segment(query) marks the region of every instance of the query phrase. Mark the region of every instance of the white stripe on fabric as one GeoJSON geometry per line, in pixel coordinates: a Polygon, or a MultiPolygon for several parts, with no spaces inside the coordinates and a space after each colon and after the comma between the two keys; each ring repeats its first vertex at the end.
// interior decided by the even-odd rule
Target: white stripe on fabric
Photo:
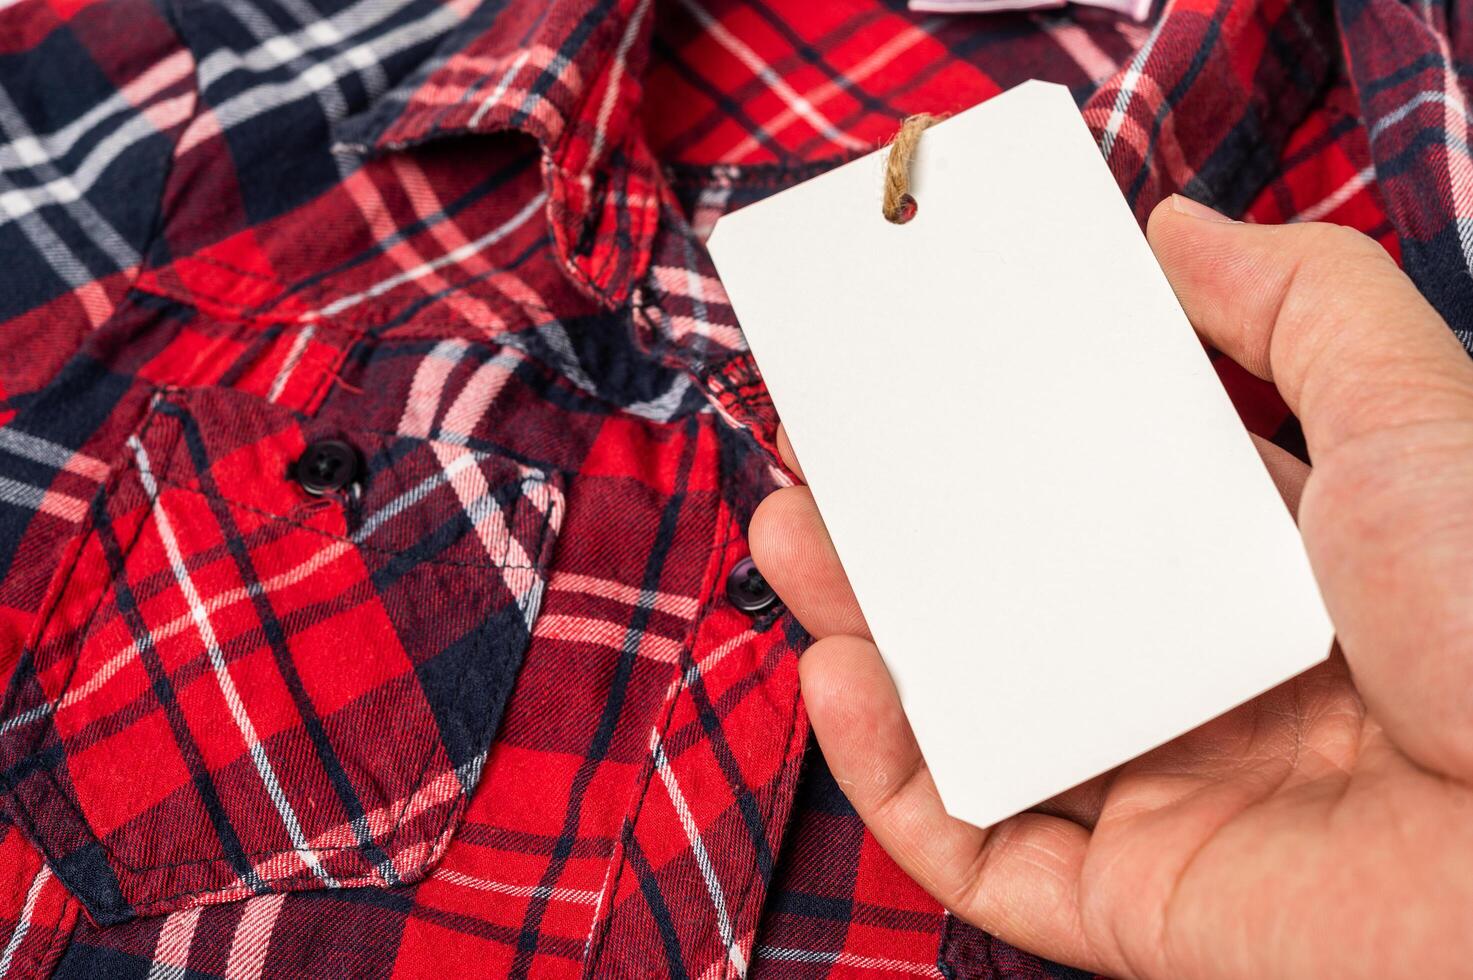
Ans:
{"type": "MultiPolygon", "coordinates": [[[[627,649],[629,628],[626,623],[593,617],[585,617],[550,612],[536,619],[532,634],[537,637],[590,644],[617,651],[627,649]]],[[[684,647],[683,640],[662,636],[647,629],[640,632],[634,654],[650,661],[666,664],[676,664],[684,647]]]]}
{"type": "Polygon", "coordinates": [[[522,50],[506,69],[492,91],[477,108],[468,121],[468,127],[473,128],[479,125],[486,113],[499,104],[509,88],[513,79],[529,61],[535,49],[529,47],[522,50]]]}
{"type": "Polygon", "coordinates": [[[193,939],[201,909],[197,906],[167,915],[160,930],[153,954],[153,961],[147,976],[148,980],[184,980],[187,972],[189,952],[193,939]]]}
{"type": "MultiPolygon", "coordinates": [[[[463,231],[446,210],[428,177],[410,155],[396,155],[391,160],[391,167],[432,238],[446,251],[462,247],[468,240],[463,231]]],[[[481,255],[474,254],[466,258],[465,269],[494,287],[524,311],[552,316],[545,299],[532,287],[512,271],[498,268],[481,255]]],[[[493,312],[486,324],[477,324],[484,329],[491,327],[500,329],[503,323],[493,312]]],[[[391,219],[390,223],[396,231],[399,225],[391,219]]]]}
{"type": "Polygon", "coordinates": [[[163,506],[147,452],[135,434],[127,440],[138,466],[140,479],[150,500],[156,528],[165,549],[172,573],[184,596],[212,667],[218,686],[260,777],[298,854],[318,878],[330,887],[338,887],[338,883],[320,863],[305,837],[299,821],[286,796],[236,687],[215,634],[209,613],[191,578],[167,513],[163,506]]]}
{"type": "Polygon", "coordinates": [[[315,333],[315,326],[310,325],[297,333],[282,365],[268,392],[267,400],[274,403],[280,397],[290,377],[315,333]]]}
{"type": "MultiPolygon", "coordinates": [[[[84,700],[105,686],[121,669],[139,655],[138,644],[131,644],[110,658],[85,680],[71,686],[58,704],[47,703],[7,719],[0,727],[1,734],[84,700]]],[[[259,591],[268,595],[317,575],[325,568],[354,551],[353,545],[345,542],[333,542],[312,554],[311,558],[294,568],[289,569],[261,582],[259,591]]],[[[211,597],[205,605],[205,611],[211,617],[228,607],[251,598],[255,590],[238,587],[211,597]]],[[[194,613],[188,612],[152,629],[148,638],[149,642],[159,642],[169,639],[190,628],[194,621],[194,613]]],[[[673,612],[677,597],[658,594],[655,608],[673,612]]],[[[443,473],[430,479],[434,486],[417,488],[420,492],[407,503],[411,504],[443,482],[443,473]]],[[[625,595],[625,600],[633,604],[634,598],[625,595]]],[[[0,489],[4,485],[0,477],[0,489]]],[[[394,513],[402,511],[402,505],[394,513]]]]}
{"type": "MultiPolygon", "coordinates": [[[[565,326],[562,322],[554,319],[537,325],[535,329],[549,350],[556,354],[558,359],[556,366],[557,371],[583,390],[598,397],[600,393],[599,387],[585,372],[565,326]]],[[[633,406],[626,406],[624,410],[630,412],[634,411],[633,406]]],[[[658,421],[668,421],[667,417],[658,421]]],[[[680,374],[682,379],[687,376],[680,374]]]]}
{"type": "Polygon", "coordinates": [[[431,447],[447,476],[446,480],[455,494],[465,515],[490,559],[495,563],[513,566],[528,566],[532,561],[511,531],[500,506],[495,500],[485,475],[478,466],[457,465],[468,457],[474,462],[481,458],[470,450],[443,442],[433,442],[431,447]]]}
{"type": "Polygon", "coordinates": [[[53,468],[77,474],[99,482],[107,476],[108,467],[104,462],[54,442],[8,427],[0,427],[0,450],[24,458],[47,465],[53,468]]]}
{"type": "MultiPolygon", "coordinates": [[[[467,243],[464,231],[447,212],[428,177],[411,156],[398,155],[389,164],[414,206],[414,214],[423,221],[432,238],[446,252],[454,251],[467,243]]],[[[541,294],[512,270],[497,267],[485,256],[474,253],[465,257],[463,271],[493,287],[535,321],[533,314],[551,317],[552,313],[541,294]]],[[[471,318],[471,322],[487,332],[504,330],[507,325],[500,315],[477,298],[477,302],[457,305],[462,316],[472,312],[481,318],[471,318]]],[[[583,374],[582,367],[572,371],[560,365],[575,385],[582,385],[583,374]]],[[[456,305],[459,298],[472,298],[458,288],[445,297],[456,305]]],[[[548,323],[560,330],[560,324],[553,320],[548,323]]],[[[391,219],[390,227],[399,228],[391,219]]]]}
{"type": "MultiPolygon", "coordinates": [[[[455,771],[444,771],[427,778],[412,795],[400,798],[366,814],[364,820],[377,839],[389,834],[397,826],[406,824],[430,809],[464,795],[466,788],[455,771]]],[[[319,834],[312,842],[314,848],[325,850],[359,846],[359,839],[353,822],[343,822],[319,834]]],[[[292,872],[295,855],[291,852],[281,852],[266,859],[258,866],[265,877],[273,880],[292,872]]],[[[391,858],[411,866],[427,857],[431,844],[426,843],[409,846],[397,846],[391,858]]],[[[382,878],[365,875],[353,880],[350,884],[367,884],[382,887],[382,878]]],[[[466,770],[477,771],[474,764],[466,770]]]]}
{"type": "MultiPolygon", "coordinates": [[[[1388,129],[1404,120],[1407,116],[1421,106],[1438,102],[1446,107],[1449,101],[1448,93],[1441,91],[1423,91],[1412,97],[1392,111],[1381,117],[1368,130],[1370,140],[1374,142],[1388,129]]],[[[1464,112],[1465,120],[1467,111],[1465,107],[1464,112]]]]}
{"type": "Polygon", "coordinates": [[[693,212],[691,223],[692,233],[703,243],[707,241],[714,228],[716,221],[725,213],[732,191],[730,183],[708,185],[700,191],[693,212]]]}
{"type": "MultiPolygon", "coordinates": [[[[233,0],[224,0],[219,5],[231,13],[235,18],[267,50],[281,55],[283,66],[294,75],[301,76],[313,70],[317,62],[306,57],[306,52],[292,43],[290,35],[284,35],[260,8],[233,0]]],[[[311,93],[318,103],[324,117],[334,122],[347,116],[349,112],[348,102],[337,79],[331,79],[311,93]]],[[[341,179],[353,169],[353,161],[344,155],[334,154],[330,155],[341,179]]],[[[305,21],[299,5],[291,0],[281,0],[281,6],[301,24],[305,21]]],[[[342,38],[320,16],[316,22],[321,25],[325,43],[329,44],[342,38]]],[[[381,67],[376,74],[382,78],[381,67]]]]}
{"type": "Polygon", "coordinates": [[[85,516],[88,505],[87,501],[64,493],[44,490],[0,475],[0,501],[29,511],[47,513],[72,523],[80,523],[85,516]]]}
{"type": "Polygon", "coordinates": [[[651,750],[655,767],[664,785],[684,831],[713,903],[718,931],[727,952],[727,958],[738,975],[745,976],[747,964],[733,933],[723,890],[701,835],[666,755],[656,728],[651,735],[651,750]]]}
{"type": "Polygon", "coordinates": [[[262,975],[272,935],[286,897],[284,893],[252,899],[245,902],[243,913],[234,933],[226,964],[225,980],[258,980],[262,975]]]}
{"type": "Polygon", "coordinates": [[[657,397],[645,401],[628,403],[622,407],[622,411],[628,414],[660,422],[668,422],[673,419],[693,383],[690,374],[680,373],[673,376],[670,388],[657,397]]]}
{"type": "MultiPolygon", "coordinates": [[[[71,173],[63,173],[56,166],[53,158],[44,154],[34,134],[4,88],[0,86],[0,126],[11,140],[10,146],[43,181],[39,186],[18,187],[5,180],[0,198],[0,208],[18,220],[49,204],[62,205],[93,243],[120,269],[132,267],[140,261],[136,251],[92,205],[86,196],[103,172],[120,158],[126,150],[139,141],[158,132],[158,125],[182,121],[194,105],[194,93],[188,93],[148,106],[146,115],[142,110],[98,142],[79,165],[71,173]]],[[[94,277],[88,272],[74,287],[94,277]]]]}
{"type": "MultiPolygon", "coordinates": [[[[480,366],[447,411],[432,449],[447,474],[457,473],[448,479],[475,531],[491,559],[501,565],[502,580],[515,599],[529,630],[534,624],[545,581],[541,571],[532,567],[535,556],[528,556],[506,522],[485,478],[478,468],[465,472],[458,460],[472,451],[462,448],[476,422],[488,410],[518,364],[526,359],[521,352],[510,348],[480,366]]],[[[550,519],[553,510],[561,506],[561,496],[541,472],[524,470],[521,488],[524,500],[550,519]]]]}
{"type": "MultiPolygon", "coordinates": [[[[58,704],[45,704],[8,719],[0,728],[0,734],[57,710],[63,710],[97,692],[124,667],[138,656],[139,650],[136,642],[119,651],[82,682],[69,688],[58,704]]],[[[327,547],[315,552],[308,561],[262,582],[260,591],[267,594],[292,585],[317,575],[321,570],[354,550],[347,542],[330,542],[327,547]]],[[[212,617],[221,610],[252,597],[254,591],[241,586],[212,597],[206,604],[206,612],[212,617]]],[[[193,623],[193,613],[185,613],[149,632],[152,642],[162,642],[190,628],[193,623]]]]}
{"type": "MultiPolygon", "coordinates": [[[[253,76],[266,74],[289,64],[292,60],[325,48],[330,49],[333,56],[342,56],[345,40],[358,38],[391,21],[417,0],[360,0],[329,16],[315,15],[304,22],[304,26],[292,33],[270,32],[256,47],[244,52],[223,47],[211,52],[199,61],[196,73],[201,89],[209,89],[234,72],[241,71],[253,76]]],[[[409,24],[420,23],[430,18],[424,17],[409,24]]],[[[294,11],[300,23],[302,18],[294,11]]]]}
{"type": "Polygon", "coordinates": [[[693,686],[699,678],[705,675],[725,658],[728,654],[756,638],[756,631],[749,629],[725,642],[709,652],[698,662],[688,667],[682,675],[672,680],[667,690],[666,702],[676,696],[681,689],[693,686]]]}
{"type": "Polygon", "coordinates": [[[431,433],[444,386],[451,372],[470,348],[466,341],[451,339],[439,341],[420,361],[416,369],[397,430],[400,434],[426,439],[431,433]]]}
{"type": "Polygon", "coordinates": [[[432,877],[436,880],[463,887],[521,898],[533,898],[591,906],[598,904],[599,891],[532,885],[515,885],[465,874],[460,872],[443,868],[434,872],[432,877]]]}
{"type": "MultiPolygon", "coordinates": [[[[234,0],[227,0],[228,9],[246,24],[245,18],[249,17],[257,23],[246,25],[259,40],[270,46],[285,41],[288,46],[285,65],[300,70],[301,65],[311,65],[306,58],[308,51],[295,45],[292,40],[293,35],[282,35],[279,30],[257,7],[234,0]]],[[[332,18],[325,18],[309,4],[298,0],[279,0],[281,7],[297,21],[305,35],[316,44],[333,49],[350,40],[335,24],[332,18]]],[[[359,79],[370,101],[378,98],[388,87],[388,78],[382,66],[377,60],[366,59],[359,67],[359,79]]],[[[335,84],[324,91],[324,95],[346,105],[341,89],[335,84]]],[[[385,4],[374,4],[374,11],[382,11],[385,4]]]]}
{"type": "MultiPolygon", "coordinates": [[[[466,341],[449,340],[438,343],[418,366],[398,430],[405,435],[430,436],[449,373],[469,349],[466,341]]],[[[458,225],[449,217],[428,178],[409,156],[396,156],[389,162],[417,216],[443,252],[456,252],[470,243],[458,225]]],[[[406,239],[375,186],[359,173],[345,187],[389,257],[405,270],[418,270],[426,260],[406,239]]],[[[456,269],[495,288],[525,314],[551,315],[544,298],[511,270],[497,270],[481,253],[472,252],[464,254],[456,269]]],[[[469,323],[488,334],[505,330],[506,322],[488,303],[455,287],[433,271],[424,276],[423,290],[444,300],[469,323]]],[[[559,357],[555,366],[574,384],[598,397],[598,388],[584,372],[563,326],[555,318],[533,326],[547,347],[559,357]]],[[[470,428],[460,432],[440,431],[435,437],[458,444],[466,443],[470,428]]],[[[523,348],[526,342],[521,333],[502,338],[506,344],[523,348]]],[[[683,389],[689,382],[680,374],[676,384],[683,389]]]]}
{"type": "Polygon", "coordinates": [[[23,198],[12,196],[18,193],[9,182],[0,176],[0,224],[6,219],[15,221],[22,232],[51,268],[73,289],[78,289],[93,279],[91,273],[46,222],[39,217],[23,198]]]}
{"type": "Polygon", "coordinates": [[[23,712],[13,715],[0,725],[0,735],[45,717],[51,714],[55,706],[53,702],[47,702],[23,712]]]}
{"type": "Polygon", "coordinates": [[[1142,71],[1168,18],[1163,17],[1131,60],[1127,69],[1123,74],[1111,111],[1100,137],[1100,148],[1105,160],[1109,160],[1135,94],[1136,87],[1142,79],[1142,71]]]}
{"type": "MultiPolygon", "coordinates": [[[[713,281],[708,287],[706,278],[696,269],[694,256],[690,254],[692,247],[687,240],[683,244],[686,252],[685,273],[685,296],[692,304],[694,318],[700,323],[709,325],[702,332],[702,336],[713,337],[720,328],[715,325],[710,315],[706,300],[708,289],[713,292],[717,302],[723,305],[730,305],[729,301],[723,287],[713,281]]],[[[745,338],[743,334],[740,343],[745,347],[745,338]]],[[[730,349],[730,342],[722,345],[730,349]]]]}
{"type": "MultiPolygon", "coordinates": [[[[667,323],[673,339],[680,340],[695,335],[728,351],[743,351],[747,349],[745,338],[737,326],[715,323],[708,319],[687,314],[667,314],[667,323]]],[[[684,296],[684,289],[706,282],[722,304],[726,305],[725,293],[719,283],[693,274],[691,268],[665,265],[654,265],[649,272],[658,289],[669,295],[679,297],[684,296]]]]}
{"type": "Polygon", "coordinates": [[[446,411],[438,428],[440,432],[470,438],[477,423],[484,418],[518,367],[526,362],[526,355],[516,348],[506,348],[479,366],[446,411]]]}
{"type": "Polygon", "coordinates": [[[1318,221],[1335,211],[1375,180],[1375,165],[1368,165],[1329,195],[1287,219],[1291,223],[1311,222],[1318,221]]]}
{"type": "Polygon", "coordinates": [[[828,964],[860,970],[881,971],[931,977],[944,976],[934,964],[860,955],[854,953],[798,949],[770,946],[759,946],[754,959],[759,962],[763,959],[801,963],[828,964]]]}
{"type": "Polygon", "coordinates": [[[421,359],[416,369],[397,430],[401,434],[418,438],[427,438],[433,429],[442,391],[451,372],[470,348],[466,341],[451,339],[437,342],[421,359]]]}
{"type": "Polygon", "coordinates": [[[43,862],[27,890],[17,923],[0,955],[0,980],[8,975],[14,961],[15,954],[24,940],[30,928],[39,894],[51,876],[50,867],[43,862]]]}
{"type": "MultiPolygon", "coordinates": [[[[355,543],[367,540],[386,523],[440,487],[449,485],[456,494],[479,539],[498,568],[504,585],[513,596],[528,627],[535,621],[544,586],[543,576],[508,527],[482,473],[476,466],[485,456],[449,443],[436,441],[432,445],[442,468],[441,472],[430,476],[377,510],[365,520],[353,536],[355,543]]],[[[522,499],[550,517],[562,505],[560,493],[548,482],[545,474],[523,466],[521,489],[522,499]]]]}
{"type": "Polygon", "coordinates": [[[63,205],[97,245],[109,254],[119,269],[130,268],[138,262],[132,248],[80,197],[90,191],[103,172],[136,142],[186,118],[193,111],[195,96],[191,91],[174,98],[146,105],[115,131],[99,141],[72,174],[49,181],[38,187],[20,189],[0,174],[0,221],[9,216],[50,267],[74,292],[92,326],[100,326],[111,314],[114,305],[91,271],[36,211],[47,204],[63,205]]]}
{"type": "MultiPolygon", "coordinates": [[[[145,111],[130,118],[98,142],[69,174],[62,174],[49,167],[57,175],[35,186],[18,187],[7,182],[3,184],[6,189],[0,196],[0,206],[18,218],[49,204],[68,205],[84,201],[103,173],[135,144],[158,133],[160,125],[172,125],[189,117],[195,103],[194,93],[184,93],[145,107],[145,111]]],[[[138,258],[132,247],[108,226],[110,233],[108,254],[121,268],[136,264],[138,258]]],[[[106,224],[99,216],[97,220],[106,224]]]]}
{"type": "MultiPolygon", "coordinates": [[[[556,592],[574,592],[624,603],[631,606],[635,605],[646,592],[639,587],[616,580],[569,572],[557,571],[548,586],[550,590],[556,592]]],[[[694,618],[700,607],[700,600],[693,597],[669,593],[655,592],[652,609],[688,619],[694,618]]]]}

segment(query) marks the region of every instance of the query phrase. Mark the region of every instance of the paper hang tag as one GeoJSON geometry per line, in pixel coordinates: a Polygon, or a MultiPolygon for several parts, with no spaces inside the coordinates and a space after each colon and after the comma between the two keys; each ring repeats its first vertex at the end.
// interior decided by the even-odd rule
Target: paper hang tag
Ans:
{"type": "Polygon", "coordinates": [[[912,167],[913,220],[894,226],[880,214],[884,149],[720,219],[708,245],[877,643],[899,687],[909,717],[948,811],[977,825],[990,825],[1175,737],[1326,658],[1333,634],[1294,524],[1067,92],[1061,86],[1031,81],[925,131],[912,167]]]}

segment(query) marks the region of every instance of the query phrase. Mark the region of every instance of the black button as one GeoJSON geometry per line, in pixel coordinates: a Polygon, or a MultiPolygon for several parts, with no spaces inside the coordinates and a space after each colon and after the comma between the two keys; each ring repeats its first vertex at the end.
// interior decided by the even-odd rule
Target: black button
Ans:
{"type": "Polygon", "coordinates": [[[735,607],[745,612],[753,614],[765,611],[777,602],[777,595],[758,570],[752,559],[748,557],[742,559],[734,566],[727,579],[726,590],[728,598],[735,607]]]}
{"type": "Polygon", "coordinates": [[[307,493],[318,496],[342,489],[354,483],[359,476],[360,466],[358,455],[352,446],[342,440],[324,439],[311,443],[292,467],[292,476],[307,493]]]}

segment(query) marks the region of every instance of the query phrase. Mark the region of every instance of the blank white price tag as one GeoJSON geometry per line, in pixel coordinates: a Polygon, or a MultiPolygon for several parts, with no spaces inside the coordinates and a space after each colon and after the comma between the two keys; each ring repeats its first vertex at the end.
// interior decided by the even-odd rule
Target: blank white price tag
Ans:
{"type": "Polygon", "coordinates": [[[925,131],[911,172],[917,215],[906,225],[891,225],[880,212],[884,149],[720,219],[709,245],[715,261],[950,812],[987,826],[1169,740],[1320,661],[1329,651],[1333,632],[1292,521],[1065,88],[1031,81],[925,131]]]}

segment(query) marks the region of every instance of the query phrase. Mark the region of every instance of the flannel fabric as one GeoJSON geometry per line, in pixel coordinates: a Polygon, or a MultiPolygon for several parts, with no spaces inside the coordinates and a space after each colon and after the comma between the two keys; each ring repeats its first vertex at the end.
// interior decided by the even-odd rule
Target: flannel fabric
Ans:
{"type": "MultiPolygon", "coordinates": [[[[1144,27],[1099,10],[991,16],[912,15],[896,0],[777,5],[764,0],[22,0],[0,10],[0,655],[8,682],[0,723],[0,977],[405,977],[459,975],[1065,977],[1074,972],[1027,956],[953,919],[900,873],[854,816],[809,739],[795,672],[806,637],[780,606],[749,616],[724,596],[754,503],[789,479],[772,453],[775,416],[701,243],[717,216],[871,149],[909,112],[959,110],[1030,76],[1068,84],[1137,215],[1177,189],[1252,221],[1336,220],[1368,231],[1394,252],[1465,343],[1473,343],[1473,158],[1466,84],[1473,32],[1449,1],[1172,0],[1144,27]],[[323,438],[349,444],[357,478],[318,497],[291,479],[296,459],[323,438]]],[[[1272,390],[1223,362],[1221,370],[1250,428],[1303,450],[1272,390]]]]}

